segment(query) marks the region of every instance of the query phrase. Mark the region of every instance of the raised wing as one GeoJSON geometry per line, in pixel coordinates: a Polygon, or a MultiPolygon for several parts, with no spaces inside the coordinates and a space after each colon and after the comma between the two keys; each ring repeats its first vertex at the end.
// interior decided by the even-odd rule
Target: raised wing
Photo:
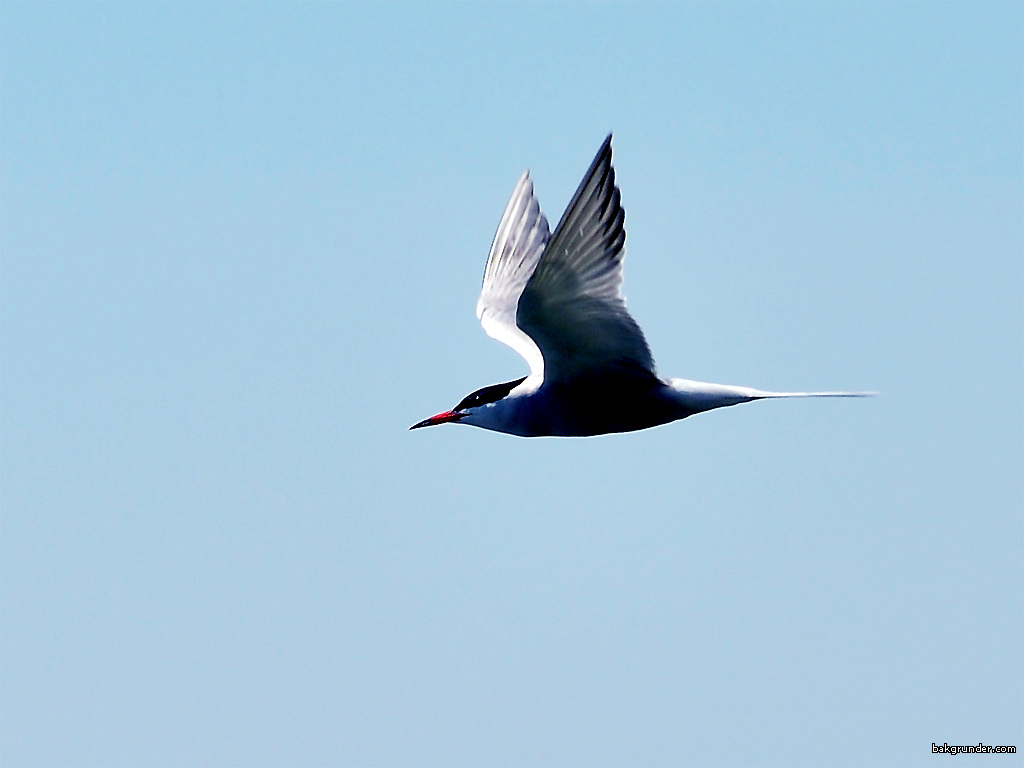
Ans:
{"type": "Polygon", "coordinates": [[[485,331],[493,338],[510,346],[526,359],[533,375],[542,376],[544,371],[544,360],[536,343],[516,325],[516,313],[520,297],[538,262],[550,236],[547,222],[533,194],[533,186],[527,170],[519,179],[495,235],[485,270],[482,288],[477,307],[477,315],[485,331]]]}
{"type": "Polygon", "coordinates": [[[625,246],[624,216],[611,162],[611,138],[610,134],[601,147],[539,259],[519,297],[516,319],[518,329],[530,337],[543,356],[545,381],[566,381],[582,375],[601,375],[619,372],[654,373],[654,362],[642,331],[626,309],[620,289],[625,246]]]}

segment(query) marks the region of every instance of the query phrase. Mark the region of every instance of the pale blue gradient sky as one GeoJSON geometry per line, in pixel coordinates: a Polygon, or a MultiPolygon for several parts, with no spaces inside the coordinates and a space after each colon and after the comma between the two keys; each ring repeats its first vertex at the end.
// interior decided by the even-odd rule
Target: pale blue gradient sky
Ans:
{"type": "MultiPolygon", "coordinates": [[[[935,765],[931,742],[1024,745],[1024,119],[1024,8],[1022,4],[76,4],[4,2],[0,8],[0,174],[2,257],[0,760],[5,766],[935,765]],[[488,245],[519,172],[530,166],[542,205],[554,223],[609,129],[627,217],[626,295],[664,374],[777,389],[880,389],[877,400],[756,403],[640,433],[583,440],[524,440],[454,425],[410,433],[406,428],[479,387],[525,374],[525,363],[480,330],[473,312],[488,245]]],[[[1017,758],[954,758],[958,766],[1023,764],[1017,758]]]]}

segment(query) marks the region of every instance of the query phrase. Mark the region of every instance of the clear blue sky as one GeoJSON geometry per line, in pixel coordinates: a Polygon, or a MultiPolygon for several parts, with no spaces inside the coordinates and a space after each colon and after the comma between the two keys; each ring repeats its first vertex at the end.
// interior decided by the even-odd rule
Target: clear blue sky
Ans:
{"type": "Polygon", "coordinates": [[[494,4],[4,3],[0,9],[0,192],[2,196],[0,761],[5,766],[641,766],[1022,765],[1024,758],[932,756],[931,742],[1024,746],[1024,13],[1021,3],[494,4]],[[634,434],[575,440],[525,440],[454,425],[409,433],[407,427],[480,387],[526,374],[525,363],[481,331],[473,312],[489,243],[518,174],[529,166],[548,218],[556,220],[608,130],[627,215],[626,295],[665,375],[777,389],[875,389],[877,400],[752,403],[634,434]]]}

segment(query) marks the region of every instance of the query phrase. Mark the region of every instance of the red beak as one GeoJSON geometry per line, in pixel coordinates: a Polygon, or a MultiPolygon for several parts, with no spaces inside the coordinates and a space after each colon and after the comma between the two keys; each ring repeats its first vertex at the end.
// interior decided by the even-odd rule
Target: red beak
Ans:
{"type": "Polygon", "coordinates": [[[431,417],[412,426],[410,429],[414,429],[424,427],[436,425],[448,422],[457,422],[466,415],[455,411],[447,411],[431,417]]]}

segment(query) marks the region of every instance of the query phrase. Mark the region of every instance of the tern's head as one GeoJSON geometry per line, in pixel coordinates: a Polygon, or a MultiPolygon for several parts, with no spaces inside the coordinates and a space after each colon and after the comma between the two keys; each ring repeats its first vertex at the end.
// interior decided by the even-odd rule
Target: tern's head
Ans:
{"type": "Polygon", "coordinates": [[[525,377],[513,381],[489,386],[478,390],[465,397],[452,410],[435,415],[410,427],[412,429],[451,422],[457,423],[467,419],[465,423],[476,424],[478,419],[472,418],[507,397],[511,391],[525,381],[525,377]]]}

